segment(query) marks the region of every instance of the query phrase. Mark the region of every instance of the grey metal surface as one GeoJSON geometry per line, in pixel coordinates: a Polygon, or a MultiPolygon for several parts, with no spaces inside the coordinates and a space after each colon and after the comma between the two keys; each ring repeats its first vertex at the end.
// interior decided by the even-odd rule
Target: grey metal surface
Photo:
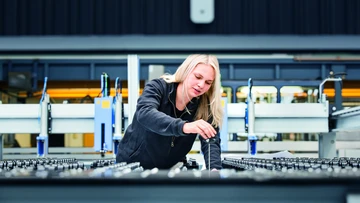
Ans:
{"type": "Polygon", "coordinates": [[[352,132],[336,132],[336,141],[360,141],[360,131],[354,131],[352,132]]]}
{"type": "Polygon", "coordinates": [[[128,79],[129,77],[128,86],[128,111],[129,109],[128,118],[128,122],[131,123],[136,110],[137,100],[138,102],[140,88],[139,79],[140,63],[138,55],[128,55],[128,79]]]}
{"type": "Polygon", "coordinates": [[[94,104],[52,104],[52,133],[90,133],[94,132],[94,120],[95,108],[94,104]]]}
{"type": "MultiPolygon", "coordinates": [[[[255,104],[255,133],[313,133],[328,132],[328,102],[324,104],[315,103],[283,104],[255,104]]],[[[228,132],[230,133],[245,132],[244,128],[245,104],[228,104],[228,132]]]]}
{"type": "Polygon", "coordinates": [[[0,133],[40,133],[40,104],[0,104],[0,133]]]}
{"type": "MultiPolygon", "coordinates": [[[[93,147],[49,147],[49,153],[57,154],[61,153],[65,154],[86,153],[95,153],[93,147]]],[[[5,148],[4,147],[3,152],[8,154],[25,153],[36,153],[36,147],[26,147],[22,148],[5,148]]]]}
{"type": "Polygon", "coordinates": [[[70,181],[68,184],[52,185],[45,184],[45,185],[28,186],[21,185],[15,186],[0,186],[0,201],[3,203],[46,203],[50,202],[55,203],[72,202],[91,203],[106,202],[110,203],[127,202],[145,202],[168,203],[178,202],[201,203],[223,202],[226,203],[233,202],[256,203],[267,203],[271,202],[282,203],[294,202],[299,203],[316,203],[320,202],[333,203],[343,202],[347,192],[347,187],[339,185],[310,185],[296,185],[284,184],[275,185],[258,183],[259,184],[241,184],[240,179],[238,184],[203,184],[199,185],[195,184],[152,184],[125,184],[120,182],[116,184],[107,185],[104,183],[81,185],[72,185],[70,181]],[[21,190],[21,195],[18,194],[21,190]]]}
{"type": "Polygon", "coordinates": [[[360,202],[360,194],[352,193],[354,194],[347,194],[346,197],[346,202],[349,203],[356,203],[360,202]]]}
{"type": "MultiPolygon", "coordinates": [[[[360,125],[359,121],[360,117],[360,106],[354,107],[337,111],[331,114],[331,118],[336,120],[336,127],[330,131],[332,132],[320,134],[319,139],[319,157],[324,158],[334,157],[339,155],[337,150],[335,144],[342,141],[348,141],[354,143],[359,140],[360,125]]],[[[345,148],[353,150],[360,148],[359,146],[349,146],[345,148]]],[[[346,152],[342,154],[346,154],[346,152]]]]}
{"type": "Polygon", "coordinates": [[[219,51],[244,50],[272,50],[272,51],[285,49],[286,50],[347,50],[358,50],[360,46],[360,36],[338,36],[324,35],[320,36],[310,35],[299,36],[283,35],[279,36],[263,35],[152,35],[148,36],[142,35],[123,35],[121,36],[70,36],[66,37],[54,36],[46,36],[38,37],[34,36],[20,37],[0,37],[0,51],[12,50],[13,51],[22,51],[27,50],[34,51],[38,50],[47,51],[55,51],[70,50],[74,51],[109,50],[130,51],[135,50],[140,51],[144,50],[159,51],[175,50],[180,51],[191,51],[196,50],[219,51]]]}
{"type": "Polygon", "coordinates": [[[4,149],[3,140],[3,134],[0,133],[0,160],[4,159],[3,158],[3,147],[4,149]]]}
{"type": "Polygon", "coordinates": [[[360,106],[357,107],[353,107],[348,109],[343,109],[345,110],[338,111],[332,114],[332,118],[336,119],[336,128],[332,130],[335,132],[359,132],[360,130],[360,121],[359,123],[360,115],[360,106]]]}
{"type": "MultiPolygon", "coordinates": [[[[290,141],[274,142],[262,141],[258,141],[257,144],[257,151],[263,152],[267,152],[272,151],[270,152],[279,151],[284,151],[284,150],[300,152],[317,152],[318,150],[318,142],[316,141],[290,141]]],[[[228,141],[228,151],[233,152],[243,152],[247,151],[247,141],[228,141]]],[[[200,142],[196,141],[193,146],[192,149],[194,151],[200,151],[201,147],[200,146],[200,142]]]]}
{"type": "Polygon", "coordinates": [[[319,152],[319,158],[330,158],[337,157],[336,144],[336,133],[331,132],[329,133],[319,134],[319,149],[318,154],[319,152]]]}
{"type": "MultiPolygon", "coordinates": [[[[327,106],[323,104],[307,104],[255,104],[255,133],[281,133],[290,132],[294,133],[299,132],[311,133],[328,132],[327,106]]],[[[52,133],[90,133],[94,131],[94,104],[52,104],[52,133]]],[[[0,106],[0,132],[5,133],[40,133],[39,122],[39,105],[33,104],[4,104],[0,106]]],[[[244,119],[245,105],[240,103],[228,105],[228,133],[244,132],[244,119]]],[[[124,108],[125,119],[127,120],[129,111],[129,106],[125,103],[124,108]]],[[[125,126],[128,125],[126,120],[125,126]]]]}
{"type": "MultiPolygon", "coordinates": [[[[71,153],[65,154],[51,154],[51,151],[50,154],[49,154],[41,158],[74,158],[78,160],[86,160],[91,161],[89,160],[106,159],[115,158],[114,155],[111,154],[107,154],[103,157],[101,157],[100,153],[98,154],[69,154],[71,153]]],[[[4,154],[2,160],[9,159],[31,159],[38,158],[36,154],[4,154]]]]}
{"type": "MultiPolygon", "coordinates": [[[[255,133],[296,133],[328,133],[328,110],[327,104],[255,104],[255,133]]],[[[94,132],[94,104],[52,104],[52,133],[89,133],[94,132]]],[[[40,133],[39,114],[40,105],[34,104],[2,104],[0,107],[0,129],[1,133],[40,133]]],[[[343,145],[339,147],[341,138],[334,144],[331,140],[337,140],[333,137],[323,134],[320,139],[318,149],[315,142],[307,142],[303,143],[299,142],[263,143],[259,142],[259,150],[268,151],[293,150],[296,151],[316,151],[319,149],[320,156],[329,157],[336,156],[336,148],[347,148],[354,149],[359,148],[355,141],[351,143],[355,146],[343,145]]],[[[244,120],[245,104],[228,104],[228,133],[239,133],[244,132],[244,120]]],[[[358,119],[360,107],[350,109],[341,111],[332,114],[338,118],[338,127],[335,131],[356,129],[358,125],[358,119]]],[[[240,149],[246,149],[246,144],[241,142],[229,142],[229,151],[240,149]]],[[[124,105],[125,118],[128,117],[128,104],[124,105]]],[[[195,142],[193,149],[196,150],[200,148],[195,142]]],[[[10,153],[22,153],[20,151],[16,152],[17,149],[12,149],[16,151],[8,151],[10,153]]],[[[88,152],[93,151],[85,148],[83,152],[88,152]]],[[[74,149],[75,152],[81,153],[80,150],[74,149]]],[[[9,149],[4,149],[5,154],[9,149]]],[[[51,153],[55,149],[49,149],[51,153]]],[[[125,126],[128,126],[126,119],[125,126]]],[[[356,135],[356,133],[347,136],[356,135]]]]}
{"type": "MultiPolygon", "coordinates": [[[[52,133],[89,133],[94,132],[94,104],[52,104],[52,133]]],[[[2,104],[0,107],[0,133],[40,133],[40,105],[34,104],[2,104]]]]}
{"type": "MultiPolygon", "coordinates": [[[[258,141],[258,150],[266,152],[269,151],[281,151],[285,150],[299,152],[317,152],[319,149],[318,141],[288,141],[276,142],[262,141],[258,141]]],[[[78,155],[84,154],[85,156],[90,153],[94,154],[94,150],[93,147],[49,147],[49,153],[54,155],[59,154],[72,154],[70,155],[80,154],[78,155]]],[[[36,150],[35,146],[30,148],[3,148],[3,154],[36,154],[36,150]]],[[[336,141],[335,144],[336,149],[360,149],[360,141],[336,141]]],[[[228,141],[228,150],[230,151],[245,152],[247,149],[247,145],[246,141],[228,141]]],[[[195,141],[191,151],[200,151],[200,141],[195,141]]]]}

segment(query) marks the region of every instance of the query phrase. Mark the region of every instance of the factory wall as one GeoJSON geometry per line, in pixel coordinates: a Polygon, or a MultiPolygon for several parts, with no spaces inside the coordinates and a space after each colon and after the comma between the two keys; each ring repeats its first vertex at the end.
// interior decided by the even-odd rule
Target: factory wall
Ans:
{"type": "MultiPolygon", "coordinates": [[[[292,59],[259,59],[250,60],[246,59],[234,59],[230,60],[224,59],[219,59],[222,78],[224,80],[246,80],[251,77],[257,80],[322,80],[329,76],[330,71],[347,73],[346,79],[355,81],[360,80],[360,61],[296,61],[292,59]]],[[[105,72],[112,76],[112,80],[119,76],[121,80],[127,80],[128,71],[126,59],[92,59],[86,60],[82,59],[64,60],[22,60],[18,59],[8,60],[0,60],[0,80],[8,80],[8,72],[28,72],[37,80],[41,80],[46,77],[53,81],[98,81],[102,72],[105,72]]],[[[159,59],[148,61],[140,59],[139,75],[141,80],[147,80],[149,77],[149,65],[160,64],[164,66],[164,72],[173,74],[181,63],[183,59],[164,60],[159,59]]]]}
{"type": "Polygon", "coordinates": [[[179,34],[270,34],[281,35],[285,34],[296,35],[353,35],[360,34],[360,13],[360,2],[356,0],[265,0],[214,0],[215,8],[215,18],[210,24],[195,24],[190,19],[190,0],[105,0],[24,0],[0,0],[0,35],[7,36],[42,35],[119,35],[136,34],[157,35],[162,34],[166,35],[179,34]]]}

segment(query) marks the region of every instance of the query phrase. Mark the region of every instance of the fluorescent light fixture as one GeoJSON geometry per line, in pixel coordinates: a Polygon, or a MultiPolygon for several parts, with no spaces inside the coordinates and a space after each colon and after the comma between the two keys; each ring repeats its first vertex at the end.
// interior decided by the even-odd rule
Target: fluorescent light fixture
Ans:
{"type": "Polygon", "coordinates": [[[285,86],[280,89],[280,93],[285,94],[293,94],[298,93],[302,93],[305,91],[301,88],[303,87],[297,86],[285,86]]]}

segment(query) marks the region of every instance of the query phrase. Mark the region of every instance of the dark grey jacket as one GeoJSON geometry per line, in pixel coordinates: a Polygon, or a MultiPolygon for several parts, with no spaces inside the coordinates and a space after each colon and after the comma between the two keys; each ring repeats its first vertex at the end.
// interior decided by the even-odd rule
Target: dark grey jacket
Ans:
{"type": "MultiPolygon", "coordinates": [[[[118,152],[116,159],[117,163],[122,162],[139,162],[146,169],[150,169],[156,167],[160,169],[168,169],[185,158],[191,149],[196,138],[197,134],[184,134],[182,130],[185,123],[194,121],[194,117],[198,106],[199,98],[194,98],[187,106],[191,114],[185,111],[180,115],[176,115],[176,108],[175,103],[177,83],[167,83],[162,79],[155,79],[146,84],[141,96],[139,97],[135,113],[132,122],[127,128],[124,136],[119,145],[118,152]]],[[[221,169],[220,142],[219,128],[216,128],[217,133],[216,138],[216,142],[210,144],[211,155],[210,162],[211,168],[221,169]]],[[[200,136],[201,143],[201,149],[204,155],[206,165],[208,169],[208,143],[200,136]]]]}

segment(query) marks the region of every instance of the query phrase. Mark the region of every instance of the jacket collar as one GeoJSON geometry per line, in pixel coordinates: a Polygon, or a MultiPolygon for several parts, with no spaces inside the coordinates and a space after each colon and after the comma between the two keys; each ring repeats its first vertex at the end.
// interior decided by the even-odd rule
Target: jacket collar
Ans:
{"type": "MultiPolygon", "coordinates": [[[[178,91],[176,91],[179,84],[180,83],[171,83],[170,88],[169,94],[169,98],[173,105],[175,105],[176,99],[176,92],[178,91]]],[[[197,108],[199,104],[200,98],[196,97],[194,98],[187,104],[187,108],[191,111],[192,110],[196,110],[196,108],[197,108]]]]}

